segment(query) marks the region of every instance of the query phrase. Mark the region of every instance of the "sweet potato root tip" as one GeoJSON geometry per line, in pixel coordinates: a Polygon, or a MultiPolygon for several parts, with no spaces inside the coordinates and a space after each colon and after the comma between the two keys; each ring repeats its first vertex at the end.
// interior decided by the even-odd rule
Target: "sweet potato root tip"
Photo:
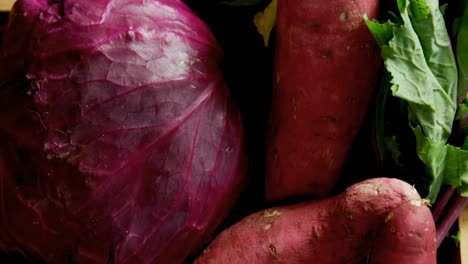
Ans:
{"type": "Polygon", "coordinates": [[[392,212],[388,213],[384,223],[378,234],[379,241],[375,244],[370,257],[370,264],[392,263],[411,264],[436,264],[436,250],[437,246],[435,241],[436,233],[434,220],[431,212],[428,206],[429,202],[424,199],[412,199],[394,209],[392,212]]]}

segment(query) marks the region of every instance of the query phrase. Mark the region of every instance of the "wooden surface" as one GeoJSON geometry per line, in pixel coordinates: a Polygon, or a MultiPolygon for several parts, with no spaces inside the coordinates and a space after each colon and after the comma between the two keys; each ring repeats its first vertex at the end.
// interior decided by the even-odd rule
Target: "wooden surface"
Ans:
{"type": "Polygon", "coordinates": [[[460,243],[460,251],[461,263],[464,264],[468,264],[468,206],[467,206],[460,215],[459,220],[460,238],[461,236],[460,243]]]}
{"type": "Polygon", "coordinates": [[[13,3],[17,0],[0,0],[0,11],[9,11],[13,5],[13,3]]]}

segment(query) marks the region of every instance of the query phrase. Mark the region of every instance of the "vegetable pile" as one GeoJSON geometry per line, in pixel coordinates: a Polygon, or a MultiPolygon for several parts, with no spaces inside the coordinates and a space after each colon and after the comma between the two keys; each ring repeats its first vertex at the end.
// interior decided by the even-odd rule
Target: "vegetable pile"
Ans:
{"type": "Polygon", "coordinates": [[[468,1],[408,0],[383,1],[373,0],[340,1],[287,0],[18,0],[4,25],[0,25],[0,247],[0,252],[18,253],[38,263],[193,263],[197,264],[214,263],[400,263],[407,264],[447,262],[446,247],[451,245],[456,220],[468,201],[468,1]]]}

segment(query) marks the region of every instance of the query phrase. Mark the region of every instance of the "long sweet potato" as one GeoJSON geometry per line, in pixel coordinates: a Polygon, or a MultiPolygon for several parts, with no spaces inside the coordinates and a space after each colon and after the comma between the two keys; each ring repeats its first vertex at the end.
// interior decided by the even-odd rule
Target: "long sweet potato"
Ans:
{"type": "Polygon", "coordinates": [[[355,184],[347,188],[343,193],[333,197],[289,206],[273,208],[255,213],[247,217],[225,230],[215,239],[195,262],[195,264],[243,264],[247,263],[258,264],[283,263],[318,263],[323,264],[334,263],[356,263],[366,257],[375,241],[375,235],[383,224],[388,213],[406,201],[419,198],[418,194],[412,186],[400,180],[388,178],[374,178],[355,184]]]}
{"type": "Polygon", "coordinates": [[[355,0],[351,1],[337,0],[320,1],[306,0],[278,0],[277,19],[277,35],[275,61],[275,79],[274,83],[270,131],[267,149],[266,198],[273,201],[293,196],[310,196],[321,197],[327,195],[335,185],[347,154],[361,126],[376,83],[381,62],[379,49],[363,20],[364,13],[370,18],[376,17],[378,10],[378,0],[355,0]]]}
{"type": "Polygon", "coordinates": [[[380,230],[377,236],[378,240],[372,252],[369,260],[369,264],[384,264],[388,263],[409,264],[433,264],[437,263],[436,253],[437,249],[436,239],[436,230],[434,220],[425,200],[418,199],[414,200],[410,200],[398,207],[387,215],[384,226],[380,230]]]}

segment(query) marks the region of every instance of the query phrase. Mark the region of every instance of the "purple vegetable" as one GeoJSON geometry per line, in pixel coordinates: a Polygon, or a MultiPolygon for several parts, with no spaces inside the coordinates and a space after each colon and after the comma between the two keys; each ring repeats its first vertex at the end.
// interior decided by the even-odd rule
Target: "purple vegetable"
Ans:
{"type": "Polygon", "coordinates": [[[178,0],[20,0],[15,6],[5,33],[1,56],[0,93],[0,250],[18,250],[40,258],[49,263],[168,263],[180,263],[203,244],[232,209],[243,182],[244,168],[243,140],[240,114],[230,100],[228,91],[218,66],[221,54],[220,47],[206,25],[178,0]]]}

